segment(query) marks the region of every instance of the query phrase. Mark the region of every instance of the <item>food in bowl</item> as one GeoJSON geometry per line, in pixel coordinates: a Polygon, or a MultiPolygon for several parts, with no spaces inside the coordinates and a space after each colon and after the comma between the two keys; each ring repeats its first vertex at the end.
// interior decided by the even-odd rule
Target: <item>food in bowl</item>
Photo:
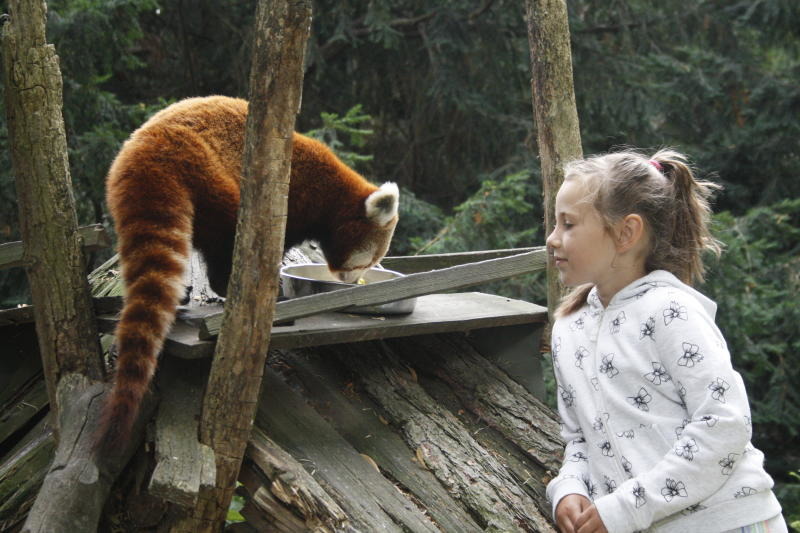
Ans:
{"type": "MultiPolygon", "coordinates": [[[[320,263],[309,263],[285,266],[281,270],[281,282],[284,296],[290,299],[305,296],[384,281],[404,277],[401,273],[376,267],[370,269],[364,272],[357,283],[346,283],[339,280],[331,273],[326,264],[320,263]]],[[[353,306],[339,311],[348,313],[384,315],[399,314],[407,314],[412,312],[416,303],[416,298],[405,299],[376,305],[364,306],[353,306]]]]}

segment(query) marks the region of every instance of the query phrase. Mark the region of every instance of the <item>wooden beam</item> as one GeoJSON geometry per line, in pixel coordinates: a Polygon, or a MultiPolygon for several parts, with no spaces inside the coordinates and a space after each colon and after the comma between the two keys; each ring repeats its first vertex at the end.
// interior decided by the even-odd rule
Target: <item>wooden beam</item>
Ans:
{"type": "MultiPolygon", "coordinates": [[[[294,319],[319,313],[357,306],[374,305],[433,293],[462,288],[504,279],[539,270],[546,266],[546,252],[542,247],[532,251],[507,257],[466,264],[428,272],[414,274],[401,278],[314,295],[281,302],[276,305],[275,322],[294,319]]],[[[202,339],[209,339],[218,334],[222,321],[222,312],[206,318],[200,334],[202,339]]]]}
{"type": "Polygon", "coordinates": [[[431,254],[408,256],[387,256],[380,263],[384,268],[397,271],[405,274],[409,274],[422,272],[492,259],[501,258],[542,249],[543,247],[522,248],[487,250],[439,254],[431,254]]]}
{"type": "Polygon", "coordinates": [[[102,398],[109,388],[107,384],[93,382],[81,374],[71,373],[65,375],[59,380],[57,394],[63,408],[60,413],[62,433],[51,464],[35,502],[28,515],[24,531],[96,531],[105,501],[117,476],[139,445],[144,434],[144,425],[151,415],[155,405],[152,395],[148,396],[142,406],[140,416],[132,432],[133,438],[121,448],[111,453],[98,454],[93,448],[94,440],[93,433],[100,415],[102,398]]]}
{"type": "MultiPolygon", "coordinates": [[[[83,243],[82,246],[84,251],[93,251],[110,247],[111,243],[110,236],[103,226],[99,224],[77,228],[83,243]]],[[[9,243],[0,244],[0,269],[14,267],[24,266],[23,255],[23,241],[14,241],[9,243]]]]}

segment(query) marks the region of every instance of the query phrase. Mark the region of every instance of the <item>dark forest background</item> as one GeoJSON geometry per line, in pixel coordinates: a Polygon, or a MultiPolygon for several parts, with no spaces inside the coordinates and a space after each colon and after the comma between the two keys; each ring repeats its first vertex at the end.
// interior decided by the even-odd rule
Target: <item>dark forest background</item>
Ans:
{"type": "MultiPolygon", "coordinates": [[[[652,150],[668,145],[689,154],[700,175],[725,186],[715,201],[715,232],[728,248],[720,260],[714,260],[703,290],[719,303],[718,321],[729,342],[734,363],[746,379],[753,407],[754,443],[765,452],[787,516],[800,521],[800,393],[798,387],[800,340],[800,179],[800,2],[793,0],[569,0],[576,96],[585,153],[604,152],[626,144],[652,150]]],[[[402,187],[401,222],[390,255],[543,245],[541,186],[530,95],[529,51],[522,3],[517,0],[316,0],[298,130],[324,139],[350,164],[374,182],[394,180],[402,187]]],[[[64,110],[73,183],[81,224],[108,223],[103,196],[104,176],[121,142],[153,112],[183,97],[216,94],[246,97],[254,2],[241,0],[55,0],[48,3],[48,37],[60,55],[64,86],[64,110]]],[[[19,240],[15,194],[4,114],[0,118],[0,242],[19,240]]],[[[0,271],[0,308],[29,301],[23,272],[19,269],[0,271]]],[[[486,288],[541,303],[546,299],[540,275],[486,288]]]]}

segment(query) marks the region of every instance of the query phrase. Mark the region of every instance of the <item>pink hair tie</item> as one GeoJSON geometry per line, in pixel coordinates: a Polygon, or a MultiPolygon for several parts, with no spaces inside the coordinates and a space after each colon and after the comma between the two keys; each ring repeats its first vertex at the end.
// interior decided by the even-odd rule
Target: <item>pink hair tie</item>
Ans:
{"type": "Polygon", "coordinates": [[[661,164],[657,161],[651,159],[647,162],[650,164],[654,167],[660,172],[662,172],[663,168],[661,164]]]}

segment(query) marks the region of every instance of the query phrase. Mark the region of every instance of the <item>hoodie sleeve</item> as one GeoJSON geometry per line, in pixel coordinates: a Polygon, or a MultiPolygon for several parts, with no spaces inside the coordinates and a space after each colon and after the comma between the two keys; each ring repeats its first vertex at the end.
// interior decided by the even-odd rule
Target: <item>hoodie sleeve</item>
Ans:
{"type": "Polygon", "coordinates": [[[654,334],[660,359],[686,409],[687,417],[676,431],[678,438],[672,443],[672,447],[657,464],[624,483],[613,493],[595,500],[598,511],[607,529],[616,533],[630,532],[647,529],[653,522],[677,513],[690,513],[701,508],[700,503],[720,489],[737,466],[737,462],[748,452],[751,435],[750,411],[743,382],[740,376],[733,368],[725,342],[711,315],[691,295],[677,294],[657,310],[654,334]]]}
{"type": "Polygon", "coordinates": [[[566,444],[564,454],[564,458],[558,475],[548,483],[546,491],[547,497],[552,504],[553,515],[555,520],[555,511],[561,499],[570,494],[578,494],[589,498],[585,480],[589,480],[588,467],[588,457],[587,444],[575,413],[576,392],[573,386],[567,382],[558,362],[558,353],[560,342],[555,336],[556,341],[553,345],[553,359],[558,391],[557,401],[559,414],[561,421],[561,435],[566,444]]]}

